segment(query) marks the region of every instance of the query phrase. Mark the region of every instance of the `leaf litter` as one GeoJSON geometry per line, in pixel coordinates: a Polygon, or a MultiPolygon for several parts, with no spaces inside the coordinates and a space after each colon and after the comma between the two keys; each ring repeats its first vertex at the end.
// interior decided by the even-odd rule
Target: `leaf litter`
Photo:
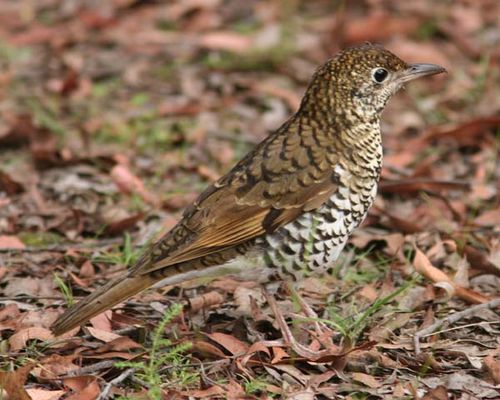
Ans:
{"type": "MultiPolygon", "coordinates": [[[[435,1],[350,3],[343,8],[327,2],[252,2],[190,1],[156,2],[117,1],[91,4],[58,1],[3,4],[0,19],[0,269],[1,390],[12,398],[87,399],[119,397],[140,398],[159,392],[164,398],[293,399],[363,398],[486,399],[499,397],[498,311],[500,243],[498,239],[498,132],[499,128],[497,27],[498,3],[492,0],[479,2],[457,1],[453,8],[435,1]],[[385,165],[376,202],[363,226],[355,232],[331,276],[307,278],[297,289],[331,329],[331,355],[322,361],[299,358],[285,345],[258,284],[222,278],[213,282],[191,282],[138,295],[61,338],[53,339],[48,327],[66,305],[132,265],[146,239],[171,227],[198,193],[294,111],[313,68],[344,46],[366,40],[380,42],[408,61],[431,61],[448,67],[449,74],[412,85],[388,106],[383,118],[385,165]],[[148,363],[154,350],[168,356],[169,363],[144,374],[116,367],[117,361],[148,363]],[[156,341],[153,333],[171,304],[184,304],[184,311],[169,323],[156,341]],[[147,383],[157,378],[163,384],[156,388],[147,383]],[[178,354],[175,346],[192,343],[178,354]]],[[[312,321],[297,316],[298,307],[285,289],[274,284],[278,304],[301,343],[320,346],[312,321]]]]}

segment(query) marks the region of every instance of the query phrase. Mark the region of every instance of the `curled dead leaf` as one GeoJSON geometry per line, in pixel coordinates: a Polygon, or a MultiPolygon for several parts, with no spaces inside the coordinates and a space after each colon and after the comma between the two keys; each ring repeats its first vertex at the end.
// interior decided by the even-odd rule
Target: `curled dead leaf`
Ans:
{"type": "Polygon", "coordinates": [[[490,300],[486,297],[472,290],[456,285],[444,272],[433,266],[429,259],[427,257],[422,251],[415,247],[416,254],[413,263],[415,270],[422,275],[433,282],[442,284],[445,283],[451,285],[455,291],[456,295],[464,300],[474,304],[485,303],[490,300]]]}

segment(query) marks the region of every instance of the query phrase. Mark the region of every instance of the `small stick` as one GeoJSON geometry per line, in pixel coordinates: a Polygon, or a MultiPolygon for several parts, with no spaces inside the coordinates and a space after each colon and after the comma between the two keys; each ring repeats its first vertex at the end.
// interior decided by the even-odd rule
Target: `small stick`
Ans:
{"type": "Polygon", "coordinates": [[[135,368],[129,368],[122,373],[118,376],[106,384],[100,394],[97,398],[97,400],[103,400],[107,399],[112,388],[114,386],[119,384],[135,372],[135,368]]]}
{"type": "Polygon", "coordinates": [[[416,355],[420,354],[420,339],[426,336],[429,336],[436,332],[444,323],[453,324],[460,320],[460,319],[474,315],[476,312],[482,309],[493,309],[500,306],[500,297],[489,302],[480,304],[470,307],[465,310],[451,314],[445,318],[437,320],[436,322],[429,326],[415,333],[414,338],[414,348],[416,355]]]}
{"type": "Polygon", "coordinates": [[[63,379],[69,377],[76,377],[86,375],[92,375],[101,370],[111,368],[115,366],[113,365],[117,362],[113,360],[103,360],[105,361],[98,362],[94,364],[89,365],[70,372],[66,375],[60,378],[63,379]]]}

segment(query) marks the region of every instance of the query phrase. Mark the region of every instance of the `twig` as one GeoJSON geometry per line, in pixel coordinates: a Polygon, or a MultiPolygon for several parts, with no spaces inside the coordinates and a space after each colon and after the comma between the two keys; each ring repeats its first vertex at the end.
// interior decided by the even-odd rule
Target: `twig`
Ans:
{"type": "Polygon", "coordinates": [[[0,248],[0,253],[28,253],[48,251],[57,252],[64,252],[75,249],[80,250],[91,250],[97,247],[106,247],[112,245],[119,244],[123,243],[123,238],[111,238],[91,242],[77,243],[72,243],[53,245],[46,246],[42,247],[34,246],[28,246],[24,248],[0,248]]]}
{"type": "Polygon", "coordinates": [[[415,333],[414,338],[414,348],[416,355],[420,354],[420,339],[426,336],[429,336],[436,333],[437,330],[444,324],[453,324],[462,319],[474,315],[478,311],[482,309],[493,309],[500,306],[500,297],[487,303],[479,304],[462,311],[451,314],[445,318],[437,320],[436,322],[429,326],[415,333]]]}
{"type": "Polygon", "coordinates": [[[116,361],[112,360],[106,360],[80,368],[77,370],[71,371],[66,375],[60,378],[74,377],[86,375],[91,375],[101,370],[114,367],[116,361]]]}
{"type": "Polygon", "coordinates": [[[97,398],[97,400],[103,400],[107,399],[110,391],[111,391],[112,387],[119,384],[125,380],[127,378],[134,373],[135,369],[133,368],[129,368],[122,373],[118,376],[106,384],[100,394],[97,398]]]}

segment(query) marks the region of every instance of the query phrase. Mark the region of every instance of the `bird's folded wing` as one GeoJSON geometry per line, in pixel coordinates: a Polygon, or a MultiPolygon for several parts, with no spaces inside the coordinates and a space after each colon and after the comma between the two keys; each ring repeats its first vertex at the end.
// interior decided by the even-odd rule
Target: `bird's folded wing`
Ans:
{"type": "Polygon", "coordinates": [[[328,177],[305,188],[302,196],[297,192],[289,194],[291,201],[288,205],[283,201],[284,196],[280,197],[281,208],[275,208],[269,205],[264,207],[259,205],[239,204],[237,196],[227,191],[226,187],[218,189],[198,205],[195,210],[185,216],[175,228],[159,241],[157,245],[163,245],[165,253],[145,264],[135,272],[142,274],[147,273],[172,265],[206,256],[212,253],[244,243],[266,233],[270,233],[291,222],[306,211],[319,207],[329,198],[337,188],[328,177]],[[217,201],[211,200],[212,196],[219,197],[217,201]]]}
{"type": "Polygon", "coordinates": [[[197,201],[187,209],[178,224],[153,246],[153,251],[140,261],[132,273],[143,274],[208,255],[252,240],[266,233],[270,233],[291,222],[304,213],[320,207],[338,188],[334,174],[333,161],[334,152],[330,149],[316,146],[314,149],[309,146],[315,142],[304,126],[288,123],[274,136],[270,137],[263,142],[227,174],[201,194],[197,201]]]}

